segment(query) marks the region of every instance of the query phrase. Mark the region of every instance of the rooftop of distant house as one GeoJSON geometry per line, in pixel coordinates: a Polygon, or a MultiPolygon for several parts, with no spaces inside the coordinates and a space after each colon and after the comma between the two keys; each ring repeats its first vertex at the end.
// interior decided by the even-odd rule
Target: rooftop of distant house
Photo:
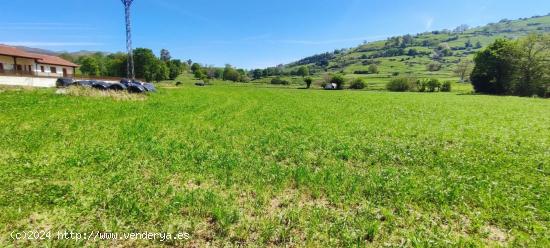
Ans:
{"type": "Polygon", "coordinates": [[[76,64],[56,56],[41,54],[28,52],[18,48],[11,46],[0,44],[0,55],[15,57],[20,58],[35,59],[37,63],[63,66],[74,67],[80,66],[76,64]]]}

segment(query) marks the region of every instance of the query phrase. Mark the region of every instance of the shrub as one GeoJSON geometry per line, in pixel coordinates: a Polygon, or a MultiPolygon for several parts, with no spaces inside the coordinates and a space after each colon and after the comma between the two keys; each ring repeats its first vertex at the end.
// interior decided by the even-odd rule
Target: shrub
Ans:
{"type": "Polygon", "coordinates": [[[279,77],[278,77],[271,79],[271,84],[278,85],[289,85],[290,83],[290,82],[279,77]]]}
{"type": "Polygon", "coordinates": [[[441,86],[440,90],[443,92],[451,92],[452,88],[452,82],[450,81],[445,81],[441,86]]]}
{"type": "Polygon", "coordinates": [[[412,79],[406,78],[398,78],[391,80],[386,86],[386,88],[390,91],[399,92],[403,92],[408,91],[412,89],[415,83],[412,79]]]}
{"type": "Polygon", "coordinates": [[[330,83],[336,84],[337,85],[337,89],[343,89],[344,87],[345,82],[345,78],[341,75],[333,75],[330,80],[330,83]]]}
{"type": "Polygon", "coordinates": [[[437,71],[441,70],[441,66],[442,67],[440,63],[436,62],[433,62],[427,65],[427,70],[430,71],[437,71]]]}
{"type": "Polygon", "coordinates": [[[435,92],[437,89],[438,91],[441,86],[441,84],[438,79],[430,79],[426,82],[426,86],[429,92],[435,92]]]}
{"type": "Polygon", "coordinates": [[[427,84],[425,80],[418,80],[417,83],[417,88],[419,92],[425,92],[426,90],[426,86],[427,84]]]}
{"type": "Polygon", "coordinates": [[[366,88],[366,84],[364,80],[361,78],[357,78],[352,81],[350,87],[349,85],[349,89],[362,89],[366,88]]]}
{"type": "Polygon", "coordinates": [[[394,72],[393,71],[392,76],[398,76],[401,74],[398,72],[394,72]]]}
{"type": "Polygon", "coordinates": [[[369,73],[372,74],[378,74],[379,72],[378,66],[374,64],[371,64],[368,69],[369,73]]]}

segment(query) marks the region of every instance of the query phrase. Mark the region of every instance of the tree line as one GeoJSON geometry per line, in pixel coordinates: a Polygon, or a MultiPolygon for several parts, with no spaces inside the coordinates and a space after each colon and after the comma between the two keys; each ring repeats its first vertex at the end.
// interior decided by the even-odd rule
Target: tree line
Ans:
{"type": "Polygon", "coordinates": [[[524,38],[516,40],[498,39],[488,47],[476,54],[474,59],[475,65],[470,77],[474,88],[476,92],[486,94],[530,96],[550,97],[550,35],[546,34],[531,34],[524,38]]]}
{"type": "Polygon", "coordinates": [[[237,82],[249,82],[250,80],[249,74],[250,72],[243,69],[236,68],[229,64],[228,64],[223,68],[211,66],[203,66],[197,63],[191,65],[191,70],[195,78],[200,80],[207,81],[214,79],[221,80],[237,82]]]}
{"type": "MultiPolygon", "coordinates": [[[[143,48],[138,48],[133,50],[135,75],[138,78],[150,81],[174,80],[178,76],[189,69],[191,61],[184,62],[178,59],[172,59],[168,50],[162,49],[159,57],[156,56],[151,49],[143,48]]],[[[86,76],[123,77],[127,77],[127,63],[128,55],[122,52],[109,54],[98,52],[79,56],[68,54],[62,54],[61,57],[74,62],[80,65],[79,69],[81,74],[86,76]]]]}

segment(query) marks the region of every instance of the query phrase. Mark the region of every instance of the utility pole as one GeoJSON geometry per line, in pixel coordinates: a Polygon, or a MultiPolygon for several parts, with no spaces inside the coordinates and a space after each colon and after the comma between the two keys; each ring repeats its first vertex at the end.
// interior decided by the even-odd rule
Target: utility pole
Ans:
{"type": "Polygon", "coordinates": [[[130,17],[131,11],[130,11],[133,0],[121,0],[121,1],[124,5],[125,9],[126,31],[126,46],[128,54],[127,67],[127,75],[128,79],[133,80],[135,79],[134,64],[133,51],[132,47],[131,26],[131,19],[130,17]]]}

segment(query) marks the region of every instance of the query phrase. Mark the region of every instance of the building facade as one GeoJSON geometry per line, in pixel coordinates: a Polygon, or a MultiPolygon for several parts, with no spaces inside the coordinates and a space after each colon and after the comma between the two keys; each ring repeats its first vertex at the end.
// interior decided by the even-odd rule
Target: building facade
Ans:
{"type": "Polygon", "coordinates": [[[27,76],[50,77],[73,77],[78,66],[78,65],[71,62],[55,56],[33,53],[27,52],[12,46],[0,45],[0,75],[20,75],[27,76]]]}

